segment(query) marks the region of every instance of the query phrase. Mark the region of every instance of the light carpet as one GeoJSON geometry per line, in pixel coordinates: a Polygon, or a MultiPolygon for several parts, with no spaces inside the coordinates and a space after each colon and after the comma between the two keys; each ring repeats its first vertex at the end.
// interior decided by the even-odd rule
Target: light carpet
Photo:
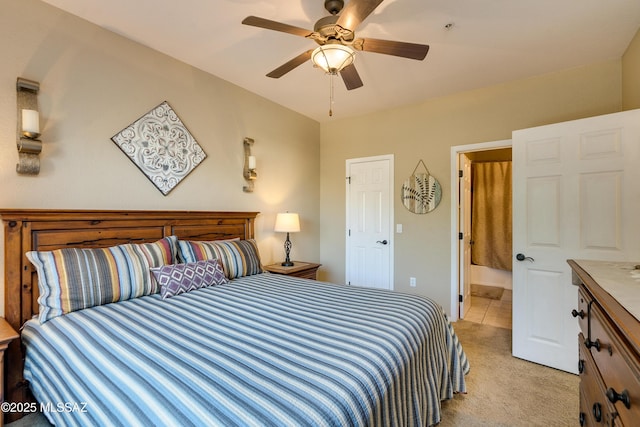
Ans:
{"type": "Polygon", "coordinates": [[[442,427],[457,426],[525,427],[572,426],[578,425],[579,403],[579,376],[519,359],[511,356],[511,330],[460,320],[453,325],[470,362],[471,369],[467,377],[467,394],[458,394],[452,399],[443,403],[442,427]]]}

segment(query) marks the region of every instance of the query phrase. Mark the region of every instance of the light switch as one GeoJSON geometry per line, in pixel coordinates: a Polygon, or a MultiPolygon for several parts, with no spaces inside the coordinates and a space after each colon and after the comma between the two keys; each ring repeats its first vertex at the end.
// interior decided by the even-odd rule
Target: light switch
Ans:
{"type": "Polygon", "coordinates": [[[403,225],[401,224],[396,224],[396,233],[400,234],[401,233],[403,232],[403,225]]]}

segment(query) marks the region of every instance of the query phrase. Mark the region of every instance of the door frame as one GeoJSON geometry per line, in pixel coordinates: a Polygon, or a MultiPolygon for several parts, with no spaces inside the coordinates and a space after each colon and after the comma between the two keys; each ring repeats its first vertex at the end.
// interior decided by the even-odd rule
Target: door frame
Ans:
{"type": "Polygon", "coordinates": [[[349,283],[350,253],[349,229],[350,219],[349,215],[350,209],[350,191],[349,178],[350,168],[353,163],[360,163],[385,160],[389,160],[389,255],[389,281],[390,289],[394,290],[394,278],[395,252],[394,237],[395,233],[394,222],[394,189],[395,185],[394,162],[394,154],[381,155],[349,159],[345,161],[346,170],[345,171],[345,195],[346,199],[345,226],[345,283],[349,283]]]}
{"type": "Polygon", "coordinates": [[[460,267],[465,260],[460,252],[459,237],[460,227],[459,207],[460,203],[459,196],[459,158],[460,154],[479,151],[485,151],[512,147],[512,139],[494,141],[456,146],[451,146],[451,176],[450,180],[451,198],[451,298],[450,317],[453,322],[459,320],[459,305],[460,267]]]}

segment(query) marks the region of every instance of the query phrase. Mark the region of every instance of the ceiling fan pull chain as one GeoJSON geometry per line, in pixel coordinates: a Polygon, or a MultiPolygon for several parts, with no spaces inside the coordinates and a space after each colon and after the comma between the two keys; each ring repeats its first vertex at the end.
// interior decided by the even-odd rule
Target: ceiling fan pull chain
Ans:
{"type": "Polygon", "coordinates": [[[333,79],[334,75],[333,73],[329,73],[330,81],[329,79],[330,84],[329,93],[330,94],[329,99],[329,115],[331,118],[332,114],[332,108],[334,101],[334,92],[333,79]]]}

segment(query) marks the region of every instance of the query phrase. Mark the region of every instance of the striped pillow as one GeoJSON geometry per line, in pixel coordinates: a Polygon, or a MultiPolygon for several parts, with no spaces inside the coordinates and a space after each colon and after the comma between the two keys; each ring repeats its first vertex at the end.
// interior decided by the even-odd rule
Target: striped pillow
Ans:
{"type": "Polygon", "coordinates": [[[158,286],[149,268],[175,263],[177,259],[177,236],[169,236],[153,243],[127,244],[112,247],[91,249],[69,248],[50,251],[31,251],[26,253],[27,257],[36,268],[38,276],[39,296],[39,319],[41,323],[64,314],[90,307],[157,293],[158,286]]]}
{"type": "Polygon", "coordinates": [[[223,267],[226,277],[230,279],[246,276],[253,275],[264,272],[262,267],[256,242],[252,239],[243,240],[235,239],[233,240],[207,241],[187,241],[179,240],[178,244],[181,258],[186,262],[192,262],[201,261],[209,259],[219,259],[223,267]]]}

